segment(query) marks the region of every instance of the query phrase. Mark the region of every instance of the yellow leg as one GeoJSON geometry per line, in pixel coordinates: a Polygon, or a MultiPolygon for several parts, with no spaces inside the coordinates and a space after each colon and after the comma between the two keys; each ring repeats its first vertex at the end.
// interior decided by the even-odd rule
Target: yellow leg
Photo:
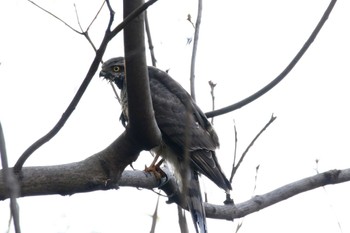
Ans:
{"type": "Polygon", "coordinates": [[[163,171],[160,168],[161,165],[164,161],[164,159],[162,159],[157,163],[158,158],[159,160],[159,154],[156,154],[156,155],[153,160],[150,166],[145,166],[145,170],[144,171],[153,173],[156,177],[160,179],[163,175],[165,175],[163,171]]]}

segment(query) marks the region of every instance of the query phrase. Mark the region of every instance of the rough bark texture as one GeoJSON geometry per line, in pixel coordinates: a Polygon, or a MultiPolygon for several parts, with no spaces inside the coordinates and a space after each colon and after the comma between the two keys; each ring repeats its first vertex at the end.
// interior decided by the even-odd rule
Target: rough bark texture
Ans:
{"type": "MultiPolygon", "coordinates": [[[[179,190],[174,177],[167,168],[163,168],[167,176],[159,181],[153,174],[142,171],[125,171],[120,174],[129,161],[136,157],[127,155],[121,156],[122,150],[116,150],[120,147],[117,145],[123,141],[117,140],[106,149],[80,162],[54,166],[30,167],[24,167],[21,176],[20,185],[22,191],[20,197],[52,194],[69,195],[76,193],[87,192],[98,190],[116,189],[120,186],[128,186],[140,188],[153,189],[158,187],[164,191],[169,197],[169,204],[174,202],[186,209],[186,204],[180,202],[179,190]],[[102,165],[107,161],[118,161],[125,165],[116,164],[107,166],[102,165]],[[115,157],[124,159],[115,159],[115,157]],[[115,179],[120,176],[119,180],[115,179]]],[[[235,218],[240,218],[301,193],[320,187],[331,184],[335,184],[350,181],[350,168],[343,170],[332,170],[309,177],[283,186],[265,194],[255,196],[249,200],[235,205],[216,205],[205,202],[206,215],[210,218],[232,220],[235,218]]],[[[0,200],[8,199],[9,194],[5,188],[3,180],[3,173],[1,169],[0,174],[0,200]]],[[[223,192],[223,200],[225,199],[223,192]]]]}

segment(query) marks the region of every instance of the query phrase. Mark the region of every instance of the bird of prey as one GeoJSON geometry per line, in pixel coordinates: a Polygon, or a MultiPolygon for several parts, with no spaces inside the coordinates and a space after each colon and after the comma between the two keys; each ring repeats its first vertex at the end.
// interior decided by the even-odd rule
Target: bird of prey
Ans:
{"type": "MultiPolygon", "coordinates": [[[[148,71],[151,97],[156,121],[162,135],[162,144],[152,150],[158,155],[161,155],[165,160],[171,164],[174,169],[175,176],[180,180],[180,189],[184,194],[188,207],[193,219],[196,231],[202,233],[207,232],[205,213],[198,178],[198,174],[203,174],[228,193],[232,188],[230,183],[222,171],[216,157],[215,150],[219,145],[218,137],[212,126],[204,114],[184,88],[166,73],[154,67],[149,66],[148,71]]],[[[124,57],[117,57],[104,62],[100,75],[106,79],[115,83],[121,91],[121,97],[122,112],[121,119],[124,124],[128,121],[128,107],[125,78],[124,57]]]]}

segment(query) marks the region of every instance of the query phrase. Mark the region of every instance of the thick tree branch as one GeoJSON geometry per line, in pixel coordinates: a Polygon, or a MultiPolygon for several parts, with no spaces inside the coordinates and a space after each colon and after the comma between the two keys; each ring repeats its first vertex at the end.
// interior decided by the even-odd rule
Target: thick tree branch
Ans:
{"type": "Polygon", "coordinates": [[[116,28],[111,31],[111,35],[109,36],[113,37],[117,34],[132,20],[137,16],[143,12],[150,6],[156,2],[158,0],[149,0],[131,12],[128,16],[124,18],[123,22],[116,27],[116,28]]]}
{"type": "Polygon", "coordinates": [[[291,71],[307,50],[313,42],[328,18],[337,0],[332,0],[323,15],[316,27],[300,50],[288,65],[277,77],[264,87],[255,93],[248,97],[236,103],[226,107],[209,112],[205,113],[208,118],[209,118],[228,113],[238,109],[252,102],[260,97],[269,91],[274,87],[287,76],[287,74],[291,71]]]}
{"type": "Polygon", "coordinates": [[[233,207],[229,206],[206,204],[206,213],[208,218],[224,219],[231,220],[235,218],[240,218],[252,213],[256,212],[274,204],[285,200],[298,194],[317,188],[327,185],[341,183],[350,181],[350,168],[342,170],[332,170],[309,177],[299,180],[276,189],[272,191],[262,195],[256,195],[251,199],[242,203],[237,204],[233,207]]]}
{"type": "MultiPolygon", "coordinates": [[[[34,167],[24,167],[22,170],[22,176],[20,180],[21,192],[20,197],[53,194],[67,195],[98,190],[116,189],[120,186],[128,186],[149,189],[157,188],[161,182],[160,188],[169,196],[169,202],[175,202],[185,208],[185,204],[180,202],[178,186],[172,173],[166,168],[163,168],[167,176],[167,182],[157,180],[154,175],[143,171],[125,171],[121,174],[127,163],[124,158],[129,158],[129,162],[137,158],[138,150],[133,149],[134,145],[129,141],[132,141],[125,132],[114,142],[104,150],[80,162],[72,163],[63,165],[34,167]]],[[[281,187],[262,195],[258,195],[247,201],[234,205],[217,205],[205,203],[207,217],[211,218],[231,220],[235,218],[239,218],[258,211],[276,203],[287,199],[298,194],[320,187],[331,184],[335,184],[350,181],[350,168],[342,170],[332,170],[299,180],[281,187]]],[[[0,201],[9,198],[9,194],[6,188],[3,180],[4,170],[0,170],[0,201]]]]}
{"type": "MultiPolygon", "coordinates": [[[[124,29],[124,44],[127,87],[128,109],[128,128],[138,142],[142,149],[150,149],[160,144],[161,138],[161,134],[154,117],[153,107],[150,92],[148,73],[145,51],[144,20],[144,12],[132,20],[124,29]]],[[[126,18],[132,12],[140,6],[144,5],[144,0],[133,0],[135,1],[124,0],[124,17],[126,18]]]]}
{"type": "MultiPolygon", "coordinates": [[[[102,151],[82,161],[68,164],[51,166],[31,167],[24,167],[19,176],[20,196],[45,195],[53,194],[70,195],[75,193],[109,189],[117,187],[116,182],[120,177],[125,167],[137,159],[140,149],[138,145],[126,130],[112,144],[102,151]]],[[[0,201],[8,197],[8,193],[4,185],[3,181],[0,182],[0,201]]],[[[1,176],[4,175],[2,169],[1,176]]]]}

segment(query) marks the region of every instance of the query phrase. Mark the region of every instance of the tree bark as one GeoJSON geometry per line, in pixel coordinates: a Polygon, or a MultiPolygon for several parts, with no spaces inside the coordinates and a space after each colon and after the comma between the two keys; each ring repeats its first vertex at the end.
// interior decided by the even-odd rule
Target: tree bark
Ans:
{"type": "MultiPolygon", "coordinates": [[[[130,150],[122,149],[128,147],[126,136],[124,134],[104,150],[82,161],[63,165],[34,167],[24,167],[20,176],[21,197],[54,194],[67,195],[98,190],[116,189],[122,186],[129,186],[138,188],[153,189],[158,187],[164,191],[169,197],[168,203],[178,203],[182,208],[186,209],[186,204],[180,202],[180,193],[174,177],[170,171],[165,167],[163,170],[167,176],[159,181],[153,174],[142,171],[123,171],[125,167],[139,154],[127,154],[130,150]]],[[[276,189],[265,194],[255,196],[247,201],[233,205],[217,205],[205,203],[206,216],[209,218],[232,220],[235,218],[240,218],[260,210],[301,193],[320,187],[331,184],[335,184],[350,181],[350,168],[342,170],[332,170],[299,180],[276,189]]],[[[0,170],[0,201],[9,198],[9,194],[5,187],[3,179],[3,170],[0,170]]]]}

